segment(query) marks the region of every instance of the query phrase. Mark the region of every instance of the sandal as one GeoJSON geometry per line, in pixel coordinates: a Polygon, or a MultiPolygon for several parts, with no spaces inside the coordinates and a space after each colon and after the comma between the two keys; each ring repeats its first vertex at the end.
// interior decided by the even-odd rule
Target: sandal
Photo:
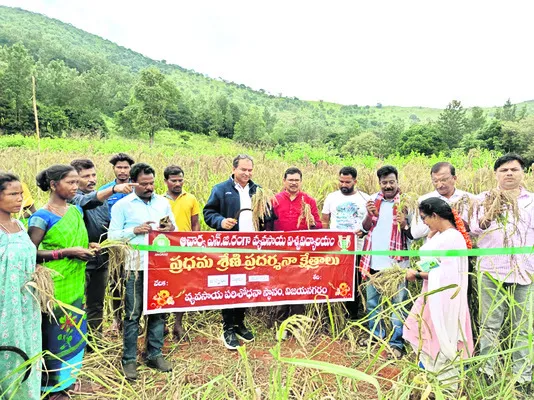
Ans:
{"type": "Polygon", "coordinates": [[[391,360],[397,360],[401,359],[404,355],[404,350],[397,347],[392,346],[391,349],[391,353],[388,354],[388,359],[391,360]]]}
{"type": "Polygon", "coordinates": [[[376,343],[376,339],[373,338],[375,337],[370,337],[366,336],[361,338],[357,342],[360,347],[366,347],[374,345],[376,343]]]}

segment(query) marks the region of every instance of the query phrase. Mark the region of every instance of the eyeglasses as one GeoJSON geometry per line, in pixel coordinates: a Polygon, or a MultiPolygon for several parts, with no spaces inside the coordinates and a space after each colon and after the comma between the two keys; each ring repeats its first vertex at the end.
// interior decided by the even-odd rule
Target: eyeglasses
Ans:
{"type": "Polygon", "coordinates": [[[452,175],[448,175],[450,176],[444,178],[438,179],[432,179],[432,183],[435,185],[436,184],[442,183],[446,183],[451,177],[452,179],[452,175]]]}

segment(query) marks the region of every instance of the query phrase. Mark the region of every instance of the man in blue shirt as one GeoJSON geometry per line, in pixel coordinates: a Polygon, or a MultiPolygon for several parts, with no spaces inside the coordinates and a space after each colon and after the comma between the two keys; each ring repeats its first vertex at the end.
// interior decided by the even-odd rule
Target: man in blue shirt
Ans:
{"type": "MultiPolygon", "coordinates": [[[[113,165],[113,171],[116,179],[104,185],[98,189],[99,191],[119,184],[128,183],[130,180],[130,174],[131,166],[136,162],[128,154],[124,153],[118,153],[111,158],[109,162],[113,165]]],[[[127,195],[122,193],[114,193],[107,199],[107,203],[109,208],[110,214],[112,208],[115,203],[127,195]]]]}
{"type": "MultiPolygon", "coordinates": [[[[126,195],[132,192],[133,183],[122,183],[99,191],[95,191],[97,176],[94,163],[88,159],[77,159],[70,162],[79,175],[78,190],[71,203],[80,206],[84,212],[84,221],[87,229],[90,242],[99,243],[106,239],[110,219],[108,207],[106,200],[115,193],[120,193],[126,195]]],[[[107,254],[98,254],[88,261],[86,267],[86,307],[89,332],[93,339],[99,336],[102,331],[103,310],[105,293],[108,280],[108,259],[107,254]]]]}
{"type": "MultiPolygon", "coordinates": [[[[112,208],[109,235],[110,239],[121,240],[127,240],[133,244],[145,244],[148,233],[155,229],[166,232],[175,230],[176,223],[169,203],[167,199],[154,193],[155,170],[145,163],[138,163],[133,165],[130,172],[131,181],[138,184],[134,187],[134,192],[125,197],[112,208]],[[170,222],[161,224],[161,219],[167,217],[170,222]]],[[[139,323],[143,309],[143,278],[147,251],[132,251],[125,266],[126,273],[124,333],[122,362],[124,373],[127,379],[137,380],[137,343],[139,332],[139,323]]],[[[161,350],[164,342],[164,314],[148,315],[147,322],[147,365],[163,372],[171,371],[171,364],[163,358],[161,350]]]]}
{"type": "MultiPolygon", "coordinates": [[[[116,179],[104,185],[98,189],[100,191],[106,189],[112,188],[118,185],[130,182],[130,171],[131,167],[134,163],[134,159],[125,153],[118,153],[111,158],[109,162],[113,165],[113,171],[116,179]]],[[[112,304],[114,319],[111,328],[111,332],[118,332],[122,331],[121,315],[122,305],[122,301],[121,280],[120,276],[111,276],[111,290],[113,299],[112,304]]],[[[127,195],[118,191],[114,190],[112,194],[107,200],[107,205],[109,209],[109,213],[111,216],[111,211],[114,204],[127,195]]]]}

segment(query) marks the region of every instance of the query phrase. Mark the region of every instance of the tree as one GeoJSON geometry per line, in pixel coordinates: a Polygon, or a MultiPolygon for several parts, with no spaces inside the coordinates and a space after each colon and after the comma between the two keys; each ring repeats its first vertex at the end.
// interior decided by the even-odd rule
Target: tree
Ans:
{"type": "Polygon", "coordinates": [[[247,113],[243,114],[239,120],[235,125],[234,130],[234,139],[239,142],[253,145],[257,145],[263,140],[266,133],[266,126],[262,116],[262,110],[258,107],[252,106],[247,113]]]}
{"type": "Polygon", "coordinates": [[[25,47],[22,44],[18,43],[11,47],[2,49],[2,58],[6,64],[0,79],[0,104],[3,106],[0,110],[0,115],[4,120],[3,125],[7,125],[10,131],[20,131],[31,128],[32,124],[28,120],[27,116],[31,111],[31,101],[32,95],[31,78],[34,66],[34,61],[25,47]]]}
{"type": "Polygon", "coordinates": [[[122,115],[123,119],[128,116],[133,117],[131,125],[137,132],[148,133],[150,141],[150,147],[154,142],[155,133],[159,130],[166,127],[168,123],[165,117],[166,112],[170,107],[178,102],[180,95],[174,83],[170,81],[156,68],[149,68],[141,71],[137,81],[134,86],[132,96],[128,108],[122,115]]]}
{"type": "Polygon", "coordinates": [[[276,114],[270,112],[269,108],[268,107],[264,107],[263,118],[266,124],[266,129],[268,132],[272,132],[277,121],[277,119],[276,114]]]}
{"type": "Polygon", "coordinates": [[[413,152],[425,155],[430,155],[439,153],[439,152],[448,149],[443,137],[436,126],[432,124],[414,124],[402,133],[400,140],[399,153],[403,155],[408,155],[413,152]]]}
{"type": "Polygon", "coordinates": [[[479,107],[473,107],[471,110],[471,115],[468,121],[468,127],[469,131],[474,132],[479,130],[485,125],[486,121],[486,117],[485,117],[483,109],[479,107]]]}
{"type": "Polygon", "coordinates": [[[378,130],[377,136],[387,147],[390,151],[388,152],[396,152],[399,144],[400,138],[405,128],[404,121],[396,117],[393,121],[386,125],[385,129],[378,130]]]}
{"type": "Polygon", "coordinates": [[[454,100],[447,105],[440,115],[438,121],[438,129],[443,138],[444,142],[452,149],[458,146],[466,130],[467,124],[466,111],[462,106],[460,101],[454,100]]]}
{"type": "Polygon", "coordinates": [[[497,150],[501,148],[502,121],[495,119],[489,122],[478,134],[478,138],[484,143],[484,147],[490,150],[497,150]]]}
{"type": "Polygon", "coordinates": [[[516,105],[511,103],[511,102],[509,97],[508,99],[503,106],[502,109],[501,119],[504,121],[515,121],[516,119],[516,105]]]}
{"type": "Polygon", "coordinates": [[[342,154],[347,155],[372,155],[378,157],[383,156],[386,148],[386,143],[382,140],[373,132],[368,131],[362,133],[357,136],[351,138],[342,148],[342,154]]]}

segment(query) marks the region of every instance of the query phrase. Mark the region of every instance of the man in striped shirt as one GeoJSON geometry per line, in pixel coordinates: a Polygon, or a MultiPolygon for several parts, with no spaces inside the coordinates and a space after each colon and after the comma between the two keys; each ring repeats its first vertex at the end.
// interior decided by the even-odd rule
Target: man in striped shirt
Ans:
{"type": "MultiPolygon", "coordinates": [[[[511,313],[512,326],[510,333],[514,349],[512,356],[512,369],[518,390],[530,391],[532,376],[532,347],[527,339],[533,335],[533,325],[529,317],[533,311],[533,299],[534,286],[532,280],[534,272],[534,255],[530,254],[508,255],[484,256],[480,257],[480,287],[481,327],[480,350],[481,355],[487,355],[497,351],[499,344],[499,334],[504,321],[505,314],[511,313]]],[[[522,186],[525,164],[522,158],[515,154],[506,154],[495,161],[494,170],[498,185],[497,189],[518,200],[519,217],[514,216],[509,206],[504,205],[500,212],[493,213],[481,208],[471,221],[471,233],[479,237],[478,248],[522,247],[534,245],[534,194],[528,191],[522,186]]],[[[502,373],[496,364],[500,357],[496,354],[487,358],[483,370],[490,380],[502,380],[502,373]]],[[[489,192],[485,192],[476,197],[478,201],[483,202],[489,192]]]]}

